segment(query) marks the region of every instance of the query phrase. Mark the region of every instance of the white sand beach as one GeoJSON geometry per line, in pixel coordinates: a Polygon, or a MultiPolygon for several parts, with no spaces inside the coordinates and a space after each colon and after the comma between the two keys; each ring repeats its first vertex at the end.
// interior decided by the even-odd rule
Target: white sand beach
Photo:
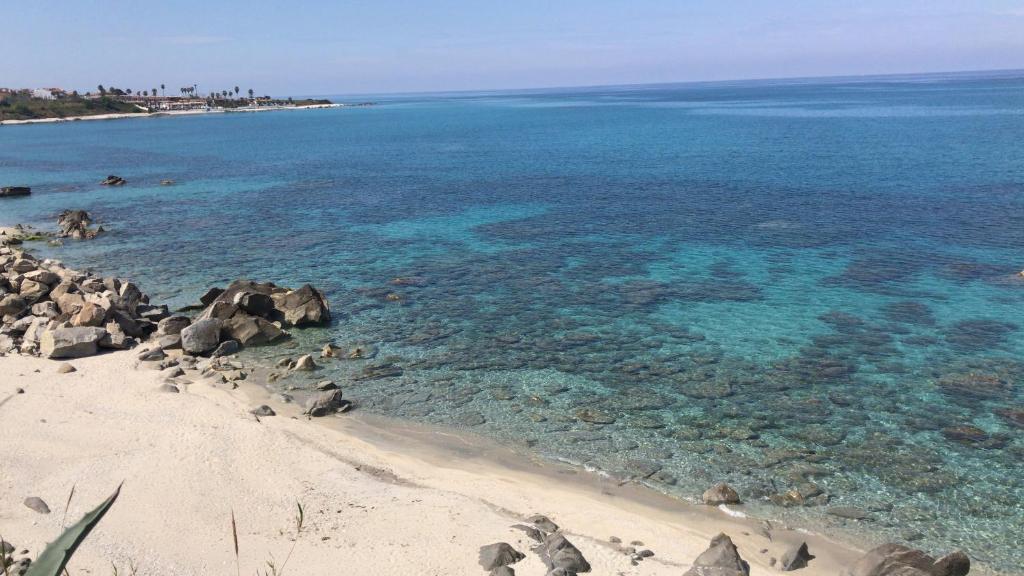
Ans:
{"type": "Polygon", "coordinates": [[[344,107],[344,104],[312,104],[297,106],[272,106],[236,109],[224,109],[220,108],[196,110],[176,110],[152,112],[99,114],[84,116],[72,116],[61,118],[43,118],[20,120],[0,120],[0,125],[50,124],[80,121],[113,120],[137,118],[171,117],[243,112],[264,112],[286,110],[297,110],[320,109],[344,107]]]}
{"type": "Polygon", "coordinates": [[[778,526],[766,532],[759,522],[734,518],[714,508],[690,505],[556,464],[526,461],[488,443],[433,430],[380,421],[356,412],[310,421],[294,406],[272,402],[265,390],[250,383],[235,389],[195,377],[179,394],[157,391],[164,379],[158,371],[136,368],[135,352],[124,351],[71,361],[77,372],[58,374],[59,362],[24,356],[0,357],[0,435],[4,460],[0,474],[0,535],[34,556],[59,533],[69,492],[75,490],[67,515],[69,524],[125,482],[120,498],[70,562],[70,575],[128,573],[134,565],[139,575],[220,575],[237,573],[231,533],[232,510],[238,523],[240,573],[251,574],[273,558],[279,568],[293,545],[296,501],[305,508],[306,521],[284,573],[308,576],[335,574],[484,575],[476,560],[480,546],[506,541],[527,556],[513,567],[518,575],[544,575],[546,570],[525,533],[510,527],[536,513],[548,515],[583,553],[597,575],[676,575],[683,574],[715,533],[729,533],[756,576],[780,573],[769,564],[793,544],[805,539],[816,559],[798,573],[808,576],[836,576],[853,563],[859,552],[818,537],[778,526]],[[655,554],[636,565],[618,548],[634,541],[655,554]],[[44,499],[53,512],[43,515],[22,504],[30,495],[44,499]],[[266,402],[278,415],[256,419],[248,410],[266,402]],[[614,535],[624,544],[609,543],[614,535]]]}

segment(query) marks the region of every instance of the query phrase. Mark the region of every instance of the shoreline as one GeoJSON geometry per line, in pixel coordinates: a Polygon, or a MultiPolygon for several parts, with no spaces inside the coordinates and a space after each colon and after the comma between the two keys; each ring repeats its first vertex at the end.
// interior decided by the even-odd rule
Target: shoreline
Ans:
{"type": "MultiPolygon", "coordinates": [[[[412,573],[422,558],[433,564],[439,532],[459,547],[459,558],[446,549],[444,570],[431,574],[480,574],[475,549],[499,538],[526,553],[529,544],[510,526],[537,512],[559,523],[600,574],[679,574],[719,531],[730,534],[755,576],[776,573],[768,564],[792,545],[805,540],[817,558],[800,572],[809,576],[834,576],[854,562],[861,552],[796,529],[773,527],[768,535],[761,521],[729,516],[715,508],[687,504],[639,486],[624,484],[547,461],[527,461],[514,452],[472,437],[352,413],[326,418],[314,424],[299,418],[299,407],[273,401],[268,390],[246,379],[237,389],[204,378],[183,386],[179,395],[157,392],[164,374],[139,367],[131,350],[74,360],[75,373],[56,375],[57,362],[22,356],[0,357],[3,372],[16,375],[1,385],[0,434],[19,439],[11,449],[0,482],[15,501],[33,494],[45,498],[56,511],[73,482],[79,492],[67,516],[74,518],[122,478],[126,480],[123,498],[85,544],[72,565],[109,571],[110,556],[139,565],[141,574],[213,574],[233,564],[226,520],[232,508],[240,519],[240,542],[251,551],[252,538],[271,551],[286,547],[288,538],[275,532],[286,527],[292,499],[299,498],[324,540],[300,538],[300,553],[293,560],[293,570],[303,574],[330,574],[341,557],[370,571],[377,560],[352,553],[350,546],[364,537],[345,530],[350,539],[327,528],[333,512],[321,499],[339,495],[323,486],[339,480],[363,496],[380,491],[404,493],[396,502],[380,501],[351,529],[378,537],[393,527],[393,518],[381,525],[372,517],[414,514],[424,500],[432,506],[400,530],[408,535],[389,542],[391,573],[412,573]],[[608,539],[614,535],[626,542],[639,540],[656,554],[637,567],[608,539]],[[247,412],[260,403],[270,404],[278,415],[256,419],[247,412]],[[164,527],[190,527],[166,550],[164,527]],[[241,507],[224,502],[239,484],[247,484],[241,507]],[[281,460],[289,453],[288,460],[317,461],[312,471],[281,460]],[[172,477],[157,479],[169,469],[178,470],[172,477]],[[277,492],[279,503],[262,501],[277,492]],[[214,540],[202,546],[195,538],[214,540]],[[127,435],[136,441],[121,445],[127,435]]],[[[6,500],[0,512],[6,538],[37,553],[55,534],[59,513],[44,517],[6,500]]],[[[514,567],[524,574],[543,573],[541,564],[531,555],[514,567]]]]}
{"type": "Polygon", "coordinates": [[[331,103],[333,104],[314,104],[298,106],[270,106],[259,108],[230,109],[190,110],[125,113],[103,114],[83,116],[75,116],[60,118],[42,118],[18,120],[0,120],[0,126],[13,125],[44,124],[56,124],[68,122],[129,119],[138,118],[150,118],[188,116],[228,113],[259,112],[266,112],[288,110],[304,110],[352,107],[348,105],[331,103]]]}

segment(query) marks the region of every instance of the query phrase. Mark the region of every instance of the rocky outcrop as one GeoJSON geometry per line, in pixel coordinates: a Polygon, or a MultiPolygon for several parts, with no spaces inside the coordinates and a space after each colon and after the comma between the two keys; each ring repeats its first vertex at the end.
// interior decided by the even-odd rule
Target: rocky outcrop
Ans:
{"type": "Polygon", "coordinates": [[[0,188],[0,197],[4,197],[27,196],[31,194],[31,188],[23,186],[7,186],[0,188]]]}
{"type": "Polygon", "coordinates": [[[846,573],[847,576],[966,576],[970,570],[970,559],[962,552],[958,551],[936,559],[921,551],[897,544],[890,543],[874,548],[861,557],[851,570],[846,573]]]}
{"type": "Polygon", "coordinates": [[[91,239],[104,232],[102,226],[94,229],[90,227],[92,223],[92,219],[89,213],[83,210],[64,210],[58,217],[58,226],[60,230],[58,237],[67,237],[80,240],[91,239]]]}
{"type": "Polygon", "coordinates": [[[105,179],[100,182],[101,185],[110,186],[124,186],[127,182],[124,178],[114,175],[108,175],[105,179]]]}
{"type": "Polygon", "coordinates": [[[741,558],[736,547],[729,536],[722,533],[712,539],[710,547],[695,559],[692,568],[688,571],[682,576],[749,576],[750,571],[749,564],[741,558]]]}
{"type": "Polygon", "coordinates": [[[100,277],[67,268],[62,263],[52,260],[39,260],[27,252],[6,246],[0,248],[0,354],[16,352],[54,358],[75,358],[94,354],[103,348],[118,349],[132,348],[156,329],[157,323],[169,315],[167,307],[150,305],[148,298],[133,283],[111,277],[100,277]]]}

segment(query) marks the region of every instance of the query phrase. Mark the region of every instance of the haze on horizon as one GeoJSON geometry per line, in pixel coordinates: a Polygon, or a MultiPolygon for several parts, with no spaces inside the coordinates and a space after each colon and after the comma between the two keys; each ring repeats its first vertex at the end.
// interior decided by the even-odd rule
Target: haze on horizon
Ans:
{"type": "Polygon", "coordinates": [[[99,83],[142,90],[166,84],[171,94],[180,86],[199,84],[200,90],[239,87],[273,95],[345,94],[652,83],[753,78],[776,78],[1024,68],[1024,2],[1005,0],[867,0],[861,1],[649,0],[488,3],[465,0],[437,0],[428,6],[404,0],[381,0],[372,4],[310,0],[288,2],[257,0],[177,0],[140,4],[123,0],[60,0],[22,4],[5,12],[5,51],[0,68],[0,86],[94,90],[99,83]]]}

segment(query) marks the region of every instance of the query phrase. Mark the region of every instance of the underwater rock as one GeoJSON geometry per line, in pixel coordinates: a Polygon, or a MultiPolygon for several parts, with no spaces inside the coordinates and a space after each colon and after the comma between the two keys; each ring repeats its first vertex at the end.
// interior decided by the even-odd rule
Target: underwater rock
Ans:
{"type": "Polygon", "coordinates": [[[579,419],[585,422],[597,424],[611,424],[616,421],[615,417],[607,413],[594,409],[586,408],[575,411],[575,416],[579,419]]]}
{"type": "Polygon", "coordinates": [[[851,569],[847,572],[845,576],[966,576],[970,569],[970,562],[966,555],[961,552],[955,552],[938,560],[921,551],[897,544],[890,543],[879,546],[871,550],[861,557],[851,569]]]}

